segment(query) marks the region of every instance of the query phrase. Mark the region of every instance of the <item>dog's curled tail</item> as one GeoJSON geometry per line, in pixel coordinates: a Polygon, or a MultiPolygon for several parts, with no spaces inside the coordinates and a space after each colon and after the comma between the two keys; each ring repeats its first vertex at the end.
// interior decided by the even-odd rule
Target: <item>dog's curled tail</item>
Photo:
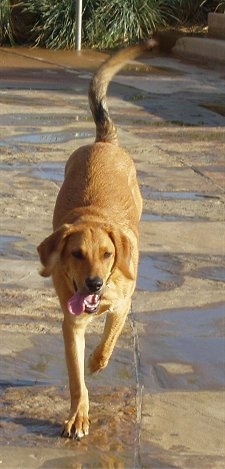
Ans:
{"type": "Polygon", "coordinates": [[[131,60],[137,57],[146,51],[151,50],[159,45],[157,39],[151,39],[143,43],[123,49],[112,56],[103,63],[91,80],[89,90],[89,101],[90,107],[96,126],[96,142],[106,142],[118,145],[117,135],[117,131],[110,117],[106,101],[106,94],[109,83],[112,78],[122,67],[128,60],[131,60]]]}

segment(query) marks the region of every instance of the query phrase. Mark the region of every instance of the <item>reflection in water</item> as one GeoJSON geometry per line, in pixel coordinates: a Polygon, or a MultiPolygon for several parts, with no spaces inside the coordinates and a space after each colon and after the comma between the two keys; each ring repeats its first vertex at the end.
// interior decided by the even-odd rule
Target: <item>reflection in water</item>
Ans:
{"type": "Polygon", "coordinates": [[[224,364],[224,304],[219,303],[214,305],[205,306],[204,308],[179,309],[162,311],[152,315],[142,315],[145,333],[141,340],[142,367],[141,372],[145,384],[152,380],[152,376],[155,375],[154,384],[161,389],[175,389],[196,390],[217,389],[224,388],[225,383],[224,364]]]}
{"type": "Polygon", "coordinates": [[[180,273],[180,262],[170,256],[161,256],[145,255],[141,254],[139,264],[137,287],[138,290],[152,291],[167,290],[173,288],[182,283],[182,277],[180,273]]]}
{"type": "Polygon", "coordinates": [[[81,131],[66,130],[62,131],[56,131],[46,132],[23,134],[8,137],[0,141],[0,147],[8,146],[12,144],[18,143],[27,144],[51,144],[62,143],[67,142],[71,140],[91,137],[94,135],[90,132],[86,131],[81,131]]]}
{"type": "Polygon", "coordinates": [[[94,468],[97,469],[121,469],[134,467],[131,460],[129,464],[128,454],[124,457],[115,452],[115,455],[111,452],[105,453],[96,453],[95,449],[91,449],[84,455],[77,455],[76,451],[76,458],[72,457],[64,457],[50,460],[45,462],[40,468],[41,469],[78,469],[94,468]]]}
{"type": "Polygon", "coordinates": [[[144,198],[148,200],[188,200],[209,199],[213,199],[220,200],[220,196],[206,193],[202,193],[182,191],[153,191],[147,186],[144,185],[140,187],[144,198]]]}

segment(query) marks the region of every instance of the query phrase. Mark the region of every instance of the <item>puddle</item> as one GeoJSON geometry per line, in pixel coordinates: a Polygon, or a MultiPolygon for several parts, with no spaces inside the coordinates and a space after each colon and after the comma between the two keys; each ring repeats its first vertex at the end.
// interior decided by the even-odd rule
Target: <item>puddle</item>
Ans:
{"type": "MultiPolygon", "coordinates": [[[[31,336],[24,334],[24,345],[22,340],[23,334],[19,334],[15,338],[13,333],[5,332],[1,340],[2,345],[1,356],[1,370],[0,385],[9,386],[19,386],[21,387],[39,385],[49,385],[64,386],[68,380],[64,354],[64,348],[62,334],[38,334],[31,336]],[[7,347],[10,342],[12,347],[7,347]]],[[[111,380],[112,368],[114,375],[113,381],[114,385],[132,385],[133,379],[133,370],[130,369],[130,360],[132,360],[132,351],[120,348],[120,344],[128,339],[121,337],[115,350],[110,365],[100,374],[86,377],[87,383],[100,387],[111,380]]],[[[88,357],[99,340],[100,334],[86,334],[86,357],[88,357]]],[[[102,327],[104,322],[102,319],[102,327]]]]}
{"type": "MultiPolygon", "coordinates": [[[[0,235],[0,257],[14,260],[19,259],[28,260],[26,259],[32,260],[36,260],[35,254],[36,250],[35,251],[35,246],[30,243],[24,237],[16,236],[0,235]]],[[[10,266],[8,266],[7,272],[8,274],[10,270],[10,266]]]]}
{"type": "MultiPolygon", "coordinates": [[[[48,108],[58,106],[56,105],[62,106],[66,105],[69,106],[69,103],[63,97],[59,97],[59,95],[51,97],[52,96],[48,96],[48,100],[46,97],[34,96],[33,93],[29,95],[28,94],[24,95],[17,95],[13,93],[13,95],[3,94],[0,95],[0,104],[13,105],[14,110],[16,105],[20,107],[25,105],[32,108],[32,110],[37,107],[43,107],[48,108]]],[[[18,92],[18,87],[11,82],[7,79],[7,87],[13,88],[18,92]]],[[[84,91],[76,87],[77,93],[84,91]]],[[[45,89],[42,83],[39,89],[45,89]]],[[[18,78],[15,84],[18,85],[18,78]]],[[[20,85],[19,89],[23,89],[20,85]]],[[[32,113],[31,118],[32,120],[32,113]]],[[[1,90],[1,84],[0,87],[1,90]]]]}
{"type": "Polygon", "coordinates": [[[165,76],[176,76],[176,77],[185,75],[184,74],[184,72],[180,70],[170,67],[162,66],[158,66],[148,65],[147,63],[135,62],[135,61],[132,63],[128,63],[119,74],[122,75],[130,74],[131,71],[133,76],[143,76],[147,74],[165,76]]]}
{"type": "Polygon", "coordinates": [[[192,221],[197,220],[198,222],[201,221],[205,221],[209,218],[205,217],[196,217],[181,215],[174,215],[164,214],[166,215],[155,214],[144,212],[142,215],[141,219],[142,221],[159,222],[176,221],[174,222],[181,221],[192,221]]]}
{"type": "Polygon", "coordinates": [[[217,281],[225,282],[225,266],[208,266],[193,272],[192,273],[191,275],[194,277],[197,277],[210,280],[217,281]]]}
{"type": "Polygon", "coordinates": [[[62,182],[64,178],[64,174],[65,162],[43,162],[31,165],[27,164],[19,163],[16,162],[12,164],[8,164],[4,163],[0,164],[0,169],[6,171],[18,171],[21,175],[25,175],[30,178],[49,180],[56,182],[62,182]]]}
{"type": "Polygon", "coordinates": [[[22,237],[18,236],[14,236],[0,235],[0,256],[4,256],[8,251],[11,251],[15,243],[20,242],[25,240],[22,237]]]}
{"type": "Polygon", "coordinates": [[[79,131],[79,132],[68,130],[69,131],[65,131],[53,132],[44,132],[29,134],[23,134],[12,136],[0,141],[0,147],[8,146],[8,145],[17,143],[26,144],[49,144],[64,143],[77,138],[78,139],[93,137],[93,133],[85,131],[79,131]]]}
{"type": "Polygon", "coordinates": [[[141,340],[142,368],[141,372],[145,383],[154,380],[160,388],[167,389],[187,389],[185,390],[213,389],[217,390],[223,388],[225,384],[224,361],[225,357],[224,352],[224,337],[225,333],[224,310],[224,304],[217,304],[195,309],[180,309],[164,311],[144,317],[144,327],[145,335],[141,340]]]}
{"type": "Polygon", "coordinates": [[[148,200],[150,199],[157,200],[188,200],[209,199],[215,199],[220,200],[220,197],[215,195],[201,193],[191,192],[181,191],[177,192],[173,191],[174,192],[162,191],[151,191],[149,187],[150,186],[143,186],[145,185],[141,186],[141,191],[144,198],[148,200]]]}
{"type": "MultiPolygon", "coordinates": [[[[159,222],[168,221],[178,221],[179,215],[178,217],[174,216],[164,215],[148,213],[147,214],[146,212],[142,214],[141,220],[144,221],[157,221],[155,222],[161,221],[159,222]]],[[[185,217],[181,217],[182,219],[185,217]]]]}
{"type": "Polygon", "coordinates": [[[180,274],[180,262],[170,257],[162,256],[156,256],[145,255],[141,254],[139,262],[138,278],[137,285],[137,290],[148,291],[154,291],[167,290],[172,289],[181,284],[183,280],[180,274]]]}
{"type": "Polygon", "coordinates": [[[36,126],[39,131],[38,126],[53,127],[63,126],[77,122],[85,122],[91,118],[86,115],[69,113],[65,114],[60,113],[56,115],[52,114],[29,114],[24,113],[24,114],[17,113],[15,114],[5,114],[1,116],[1,125],[8,126],[26,127],[31,132],[30,126],[36,126]]]}
{"type": "Polygon", "coordinates": [[[28,172],[28,176],[35,178],[54,181],[57,182],[62,182],[64,178],[64,173],[65,163],[51,163],[47,162],[45,163],[41,163],[34,165],[33,165],[32,169],[28,172]]]}
{"type": "MultiPolygon", "coordinates": [[[[136,415],[136,393],[134,369],[131,365],[133,358],[133,351],[128,343],[131,338],[121,337],[108,367],[103,372],[91,377],[87,376],[86,380],[89,391],[91,424],[90,435],[79,444],[75,441],[60,438],[61,425],[69,411],[69,399],[68,380],[64,354],[64,350],[62,334],[24,334],[4,331],[1,338],[1,342],[3,346],[3,355],[1,355],[1,377],[0,388],[1,426],[3,430],[0,435],[0,444],[11,446],[43,448],[64,448],[76,450],[76,464],[83,461],[85,465],[73,467],[86,467],[88,459],[91,454],[90,467],[94,467],[91,462],[96,461],[96,467],[113,467],[102,462],[114,460],[115,464],[123,464],[115,467],[124,467],[125,461],[129,461],[129,467],[133,467],[136,415]]],[[[99,339],[95,334],[87,334],[87,358],[99,339]]],[[[65,467],[66,455],[62,455],[60,467],[65,467]]],[[[58,467],[55,465],[46,467],[58,467]]]]}
{"type": "MultiPolygon", "coordinates": [[[[23,351],[23,345],[19,341],[21,351],[14,352],[17,348],[17,340],[13,338],[13,333],[7,333],[8,341],[12,343],[12,349],[8,351],[8,355],[4,352],[4,359],[1,360],[2,364],[1,373],[0,384],[6,386],[19,386],[21,387],[37,385],[65,385],[67,382],[67,375],[64,356],[63,340],[61,336],[53,335],[48,335],[47,341],[45,335],[34,335],[29,342],[26,336],[24,334],[24,343],[26,347],[23,351]]],[[[6,339],[3,336],[3,346],[6,339]]],[[[18,340],[19,339],[21,334],[18,334],[18,340]]]]}
{"type": "Polygon", "coordinates": [[[110,397],[110,389],[104,388],[99,390],[92,389],[90,413],[91,417],[90,434],[80,442],[60,437],[62,429],[62,423],[67,416],[69,409],[68,390],[36,387],[32,388],[9,388],[4,392],[5,403],[2,414],[1,424],[2,430],[0,438],[1,447],[7,445],[9,451],[4,456],[4,468],[11,467],[28,468],[27,464],[29,463],[29,469],[36,468],[62,468],[66,469],[97,468],[115,468],[134,467],[133,463],[135,447],[135,394],[133,389],[128,390],[123,388],[112,387],[110,397]],[[20,466],[10,465],[10,449],[11,447],[15,458],[15,450],[17,446],[24,451],[29,448],[29,454],[25,453],[26,457],[20,466]],[[43,457],[43,448],[48,449],[43,457]],[[34,453],[34,460],[28,458],[34,453]],[[39,460],[39,449],[42,455],[39,460]]]}

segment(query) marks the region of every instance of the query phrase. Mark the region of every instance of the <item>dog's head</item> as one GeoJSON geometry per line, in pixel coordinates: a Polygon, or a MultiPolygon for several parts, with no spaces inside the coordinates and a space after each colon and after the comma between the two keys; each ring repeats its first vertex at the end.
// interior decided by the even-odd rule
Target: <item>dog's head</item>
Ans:
{"type": "Polygon", "coordinates": [[[134,279],[134,274],[131,265],[131,244],[127,236],[121,230],[115,229],[111,226],[102,225],[90,226],[86,224],[64,224],[43,241],[37,248],[43,268],[40,274],[46,277],[51,275],[57,265],[64,271],[68,280],[75,290],[81,293],[95,293],[100,292],[107,283],[110,276],[115,269],[119,269],[126,278],[134,279]]]}

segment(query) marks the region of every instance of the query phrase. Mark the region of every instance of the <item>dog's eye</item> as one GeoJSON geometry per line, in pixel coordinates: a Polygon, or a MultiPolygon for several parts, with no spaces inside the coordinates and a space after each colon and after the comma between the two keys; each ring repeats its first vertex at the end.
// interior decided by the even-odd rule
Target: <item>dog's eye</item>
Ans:
{"type": "Polygon", "coordinates": [[[103,256],[105,260],[106,259],[107,259],[111,257],[112,253],[110,252],[106,252],[108,251],[104,252],[103,256]]]}
{"type": "Polygon", "coordinates": [[[79,260],[83,260],[84,259],[84,255],[82,251],[81,250],[77,250],[72,252],[73,257],[79,260]]]}

